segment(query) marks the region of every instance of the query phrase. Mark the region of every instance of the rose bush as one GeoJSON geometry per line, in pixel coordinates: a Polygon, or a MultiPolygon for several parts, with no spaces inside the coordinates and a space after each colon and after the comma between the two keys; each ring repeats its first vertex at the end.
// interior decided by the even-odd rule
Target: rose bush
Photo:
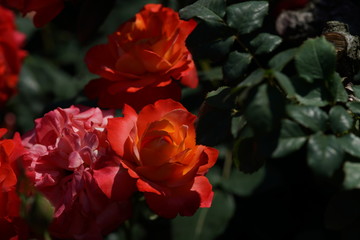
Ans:
{"type": "Polygon", "coordinates": [[[15,9],[19,11],[24,15],[34,12],[35,14],[33,18],[34,23],[36,27],[40,27],[44,25],[50,21],[58,15],[62,10],[64,6],[64,0],[52,0],[48,1],[38,0],[0,0],[0,4],[1,4],[7,7],[15,9]]]}
{"type": "Polygon", "coordinates": [[[181,88],[179,84],[193,88],[197,86],[198,80],[194,63],[192,57],[185,44],[186,37],[192,32],[196,25],[195,20],[187,21],[180,20],[177,12],[158,4],[146,4],[133,20],[127,22],[120,26],[117,31],[108,37],[108,43],[95,46],[88,51],[85,60],[90,72],[101,76],[101,78],[93,80],[86,88],[87,95],[93,99],[98,98],[98,105],[102,107],[122,108],[125,103],[138,110],[144,106],[159,99],[171,98],[175,100],[180,100],[181,94],[181,88]]]}
{"type": "Polygon", "coordinates": [[[205,175],[209,168],[215,164],[218,154],[216,149],[196,144],[196,140],[194,124],[196,117],[185,109],[180,103],[169,99],[156,101],[155,104],[145,106],[138,115],[132,108],[126,105],[123,112],[124,117],[110,119],[107,126],[109,142],[114,150],[121,158],[121,165],[128,169],[130,176],[136,179],[137,187],[139,191],[143,192],[149,207],[158,215],[168,218],[173,218],[178,214],[186,216],[192,215],[200,207],[210,207],[213,196],[212,187],[205,175]]]}
{"type": "Polygon", "coordinates": [[[109,118],[113,118],[113,113],[109,111],[102,111],[97,108],[86,108],[71,106],[70,108],[64,109],[59,108],[46,114],[42,118],[35,120],[35,129],[26,134],[23,139],[24,146],[29,149],[29,153],[24,157],[30,172],[36,188],[51,202],[55,209],[54,218],[50,228],[50,233],[59,238],[84,239],[101,239],[103,234],[107,233],[130,217],[131,209],[129,198],[134,190],[134,182],[128,175],[125,169],[120,167],[118,158],[112,151],[106,139],[105,127],[109,118]],[[112,186],[116,186],[116,193],[112,194],[112,186]]]}
{"type": "MultiPolygon", "coordinates": [[[[20,206],[20,201],[17,187],[20,174],[19,163],[19,159],[22,154],[25,154],[21,142],[20,134],[16,133],[13,139],[0,140],[0,219],[1,239],[7,239],[19,237],[21,239],[25,239],[27,229],[25,227],[19,216],[20,206]]],[[[0,128],[0,138],[6,133],[6,129],[0,128]]]]}
{"type": "Polygon", "coordinates": [[[26,52],[20,48],[25,40],[25,36],[21,32],[16,31],[14,14],[11,11],[0,6],[0,106],[3,106],[11,96],[15,94],[22,61],[26,54],[26,52]]]}

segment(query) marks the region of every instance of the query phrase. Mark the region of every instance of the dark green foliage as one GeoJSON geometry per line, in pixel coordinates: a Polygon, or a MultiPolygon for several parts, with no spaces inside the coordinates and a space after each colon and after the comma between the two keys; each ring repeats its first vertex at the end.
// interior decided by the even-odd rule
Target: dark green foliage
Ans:
{"type": "MultiPolygon", "coordinates": [[[[222,180],[222,187],[227,191],[239,196],[250,196],[252,200],[257,198],[257,189],[267,186],[263,180],[262,171],[269,172],[280,162],[285,163],[277,174],[281,176],[297,175],[300,181],[307,181],[310,186],[323,186],[321,181],[325,179],[332,186],[325,189],[317,188],[318,195],[323,201],[324,207],[319,210],[323,214],[331,196],[344,188],[349,190],[360,187],[359,167],[360,151],[359,123],[360,109],[360,86],[355,84],[345,87],[349,80],[339,75],[336,68],[338,59],[334,46],[323,37],[309,38],[297,46],[289,45],[273,32],[269,31],[265,19],[271,19],[268,14],[270,1],[250,1],[232,2],[225,6],[223,1],[198,1],[182,10],[182,17],[187,19],[191,17],[198,19],[200,25],[205,23],[208,28],[202,28],[203,34],[207,32],[212,34],[213,40],[202,42],[203,59],[209,59],[217,69],[222,68],[224,82],[211,80],[216,87],[226,86],[210,93],[204,103],[213,107],[206,114],[216,121],[221,121],[216,129],[202,119],[202,113],[197,127],[204,132],[205,126],[216,133],[203,135],[203,142],[217,140],[223,130],[233,133],[226,138],[226,148],[232,148],[234,165],[239,169],[238,173],[231,172],[230,178],[222,180]],[[300,169],[291,166],[294,161],[302,164],[300,169]],[[215,114],[220,109],[227,109],[227,113],[215,114]],[[230,38],[232,44],[223,44],[230,38]],[[307,170],[315,179],[309,178],[307,170]],[[204,7],[206,11],[200,12],[204,7]]],[[[334,206],[329,205],[326,215],[325,223],[333,229],[340,229],[336,224],[341,223],[341,219],[350,217],[333,210],[334,206]]],[[[325,235],[307,228],[306,232],[282,239],[328,239],[319,237],[325,235]]],[[[341,198],[341,202],[333,200],[335,206],[351,201],[350,197],[341,198]]],[[[359,215],[356,211],[345,223],[350,224],[359,215]]],[[[252,239],[273,239],[267,235],[252,239]]],[[[359,204],[352,203],[354,208],[358,208],[359,204]]],[[[313,198],[304,194],[308,198],[313,198]]]]}
{"type": "Polygon", "coordinates": [[[360,169],[360,163],[353,162],[349,162],[349,161],[345,163],[343,168],[345,175],[344,181],[343,184],[345,189],[350,189],[359,188],[360,186],[360,173],[359,175],[360,169]]]}
{"type": "Polygon", "coordinates": [[[263,84],[258,87],[253,89],[249,95],[249,101],[247,105],[246,103],[246,108],[244,114],[245,118],[248,122],[248,124],[252,127],[255,132],[262,133],[266,133],[271,131],[274,124],[276,111],[275,113],[272,108],[272,104],[275,104],[271,98],[273,93],[268,85],[263,84]]]}
{"type": "Polygon", "coordinates": [[[270,59],[269,63],[269,67],[273,69],[274,70],[280,71],[294,58],[295,54],[297,51],[297,49],[292,48],[279,53],[270,59]]]}
{"type": "Polygon", "coordinates": [[[300,124],[314,131],[314,132],[327,130],[328,126],[327,125],[328,115],[322,110],[318,107],[314,106],[289,105],[288,105],[286,109],[288,115],[300,124]]]}
{"type": "Polygon", "coordinates": [[[279,36],[267,33],[260,33],[259,35],[255,37],[252,41],[250,41],[251,46],[253,46],[256,50],[255,49],[255,54],[263,54],[272,52],[273,50],[281,44],[282,40],[279,36]]]}
{"type": "Polygon", "coordinates": [[[336,133],[340,134],[350,130],[353,124],[353,119],[351,115],[341,106],[337,105],[337,106],[332,107],[329,113],[330,126],[333,132],[336,133]]]}
{"type": "Polygon", "coordinates": [[[241,34],[246,34],[251,32],[261,27],[265,16],[268,14],[268,2],[264,1],[246,1],[248,2],[243,2],[235,4],[228,6],[226,10],[227,16],[227,22],[229,26],[237,30],[241,34]]]}
{"type": "Polygon", "coordinates": [[[343,158],[344,153],[342,148],[338,143],[335,136],[331,135],[318,134],[310,136],[308,143],[308,147],[307,145],[308,151],[307,160],[309,167],[313,169],[315,173],[327,176],[327,177],[331,177],[336,170],[340,168],[343,158]]]}
{"type": "Polygon", "coordinates": [[[325,38],[318,38],[316,39],[312,39],[305,41],[303,45],[299,49],[295,56],[295,61],[296,67],[300,76],[309,82],[313,82],[316,80],[325,80],[329,78],[335,71],[336,58],[335,53],[335,49],[333,45],[325,40],[325,38]]]}
{"type": "Polygon", "coordinates": [[[240,78],[244,73],[247,70],[248,66],[251,62],[252,58],[251,54],[247,53],[241,53],[237,51],[234,51],[230,53],[228,58],[223,67],[224,76],[231,81],[234,81],[240,78]]]}
{"type": "Polygon", "coordinates": [[[195,17],[203,20],[207,22],[207,23],[216,24],[223,24],[223,18],[225,14],[225,1],[221,0],[199,0],[191,5],[187,6],[179,11],[180,17],[187,20],[195,17]]]}
{"type": "Polygon", "coordinates": [[[338,139],[338,143],[343,149],[343,150],[349,154],[354,156],[360,158],[360,150],[359,146],[360,142],[360,138],[357,136],[351,133],[341,137],[338,139]]]}
{"type": "Polygon", "coordinates": [[[296,123],[290,120],[286,119],[282,120],[279,142],[277,147],[273,153],[272,157],[276,158],[285,156],[300,149],[303,146],[307,139],[307,137],[305,133],[300,126],[296,123]]]}

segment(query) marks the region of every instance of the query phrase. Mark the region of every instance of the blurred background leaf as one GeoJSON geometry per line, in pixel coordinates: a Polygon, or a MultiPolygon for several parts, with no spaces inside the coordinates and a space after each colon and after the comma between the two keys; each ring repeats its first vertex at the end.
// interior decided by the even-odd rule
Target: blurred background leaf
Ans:
{"type": "Polygon", "coordinates": [[[208,209],[199,209],[195,215],[191,217],[178,217],[172,221],[172,225],[173,229],[172,234],[172,239],[177,240],[209,240],[216,239],[219,235],[223,233],[227,226],[227,224],[233,216],[235,208],[235,204],[234,199],[232,195],[221,191],[216,191],[213,200],[212,207],[208,209]]]}

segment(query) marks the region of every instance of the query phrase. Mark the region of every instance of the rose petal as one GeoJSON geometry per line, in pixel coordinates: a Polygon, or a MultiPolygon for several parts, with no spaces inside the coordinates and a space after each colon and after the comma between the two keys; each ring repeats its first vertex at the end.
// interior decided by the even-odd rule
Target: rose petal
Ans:
{"type": "Polygon", "coordinates": [[[132,194],[135,190],[135,180],[129,176],[126,170],[121,167],[121,165],[109,165],[109,166],[94,170],[94,178],[101,189],[108,198],[118,201],[123,201],[129,199],[132,194]]]}
{"type": "Polygon", "coordinates": [[[103,89],[111,88],[116,89],[110,82],[103,79],[97,79],[90,82],[90,84],[86,86],[85,91],[89,98],[94,99],[98,98],[99,100],[98,104],[100,107],[113,108],[123,108],[124,104],[127,104],[133,107],[137,111],[142,109],[146,105],[150,103],[154,103],[156,100],[164,98],[164,99],[169,98],[176,100],[180,100],[181,96],[181,88],[179,84],[173,81],[172,83],[162,87],[148,86],[137,91],[133,92],[120,90],[112,95],[109,94],[109,90],[105,90],[103,89]]]}
{"type": "Polygon", "coordinates": [[[200,176],[195,178],[193,184],[189,186],[189,185],[179,188],[172,189],[172,191],[166,195],[160,195],[158,194],[145,192],[144,195],[149,206],[155,213],[165,218],[174,218],[179,214],[182,216],[192,216],[196,211],[200,207],[210,207],[213,196],[212,187],[206,177],[200,176]]]}
{"type": "Polygon", "coordinates": [[[113,150],[120,156],[124,156],[124,147],[125,143],[129,136],[131,131],[136,127],[137,114],[130,106],[126,105],[125,106],[123,110],[124,117],[122,118],[116,118],[110,119],[106,128],[108,132],[108,138],[113,150]]]}
{"type": "MultiPolygon", "coordinates": [[[[191,61],[188,66],[188,68],[187,70],[182,72],[180,81],[181,83],[182,84],[191,88],[196,88],[198,85],[199,79],[198,81],[198,76],[196,68],[194,63],[191,59],[191,61]]],[[[189,55],[190,57],[192,56],[190,55],[189,55]]]]}
{"type": "Polygon", "coordinates": [[[138,129],[138,133],[141,137],[143,134],[147,127],[149,123],[160,120],[166,115],[173,111],[178,110],[177,112],[174,112],[174,115],[178,115],[179,117],[183,112],[188,117],[194,121],[196,117],[187,111],[180,103],[175,101],[171,99],[168,99],[164,100],[160,100],[155,103],[152,105],[148,105],[142,109],[140,113],[138,118],[142,120],[137,122],[138,129]]]}

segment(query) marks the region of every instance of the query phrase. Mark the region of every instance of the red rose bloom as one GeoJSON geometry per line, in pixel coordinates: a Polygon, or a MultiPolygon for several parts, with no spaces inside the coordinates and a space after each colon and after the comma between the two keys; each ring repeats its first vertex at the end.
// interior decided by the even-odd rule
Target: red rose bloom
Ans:
{"type": "Polygon", "coordinates": [[[194,124],[195,116],[187,111],[180,103],[169,99],[157,101],[154,105],[147,105],[140,111],[139,115],[130,107],[126,105],[123,112],[124,117],[110,119],[107,126],[109,142],[114,150],[121,158],[121,164],[128,169],[130,176],[137,179],[137,189],[144,193],[148,205],[154,212],[163,217],[172,218],[179,214],[185,216],[192,216],[199,207],[210,207],[213,196],[212,187],[205,175],[209,168],[215,164],[218,154],[216,149],[200,145],[196,145],[194,124]]]}
{"type": "Polygon", "coordinates": [[[102,239],[102,235],[106,234],[131,216],[131,208],[129,199],[135,189],[134,181],[128,175],[127,171],[119,166],[119,159],[112,151],[106,139],[105,127],[109,118],[113,117],[112,112],[101,110],[97,108],[80,108],[72,106],[66,109],[59,108],[46,114],[43,118],[35,120],[35,129],[28,133],[23,140],[24,146],[29,149],[29,153],[25,157],[30,170],[33,174],[34,185],[55,207],[54,219],[50,227],[50,232],[54,237],[70,239],[102,239]],[[112,194],[112,185],[116,186],[116,194],[112,194]]]}
{"type": "MultiPolygon", "coordinates": [[[[18,159],[24,152],[19,134],[15,134],[14,139],[8,139],[0,141],[0,219],[1,239],[6,239],[17,238],[24,239],[25,229],[22,229],[24,226],[19,217],[20,201],[19,197],[17,194],[17,188],[19,172],[18,167],[18,159]]],[[[6,133],[7,129],[0,129],[0,138],[6,133]]]]}
{"type": "Polygon", "coordinates": [[[198,80],[195,66],[190,53],[185,45],[185,40],[197,25],[195,21],[184,21],[179,19],[178,13],[159,4],[147,4],[133,19],[120,26],[117,31],[108,37],[108,43],[91,48],[86,55],[85,60],[90,72],[101,76],[101,78],[93,80],[86,88],[87,95],[91,98],[98,98],[99,107],[122,108],[125,103],[138,110],[147,104],[152,103],[159,99],[171,98],[178,101],[181,96],[181,86],[177,83],[193,88],[197,86],[198,80]]]}
{"type": "Polygon", "coordinates": [[[64,6],[64,0],[0,0],[0,4],[2,4],[7,7],[15,9],[19,11],[24,15],[29,14],[27,13],[36,12],[33,19],[35,27],[40,27],[44,25],[50,21],[58,15],[62,10],[64,6]]]}
{"type": "Polygon", "coordinates": [[[26,56],[25,51],[21,50],[20,48],[25,38],[24,35],[16,31],[14,23],[14,15],[10,10],[0,7],[0,107],[4,105],[8,99],[10,97],[16,93],[16,88],[22,60],[26,56]]]}

